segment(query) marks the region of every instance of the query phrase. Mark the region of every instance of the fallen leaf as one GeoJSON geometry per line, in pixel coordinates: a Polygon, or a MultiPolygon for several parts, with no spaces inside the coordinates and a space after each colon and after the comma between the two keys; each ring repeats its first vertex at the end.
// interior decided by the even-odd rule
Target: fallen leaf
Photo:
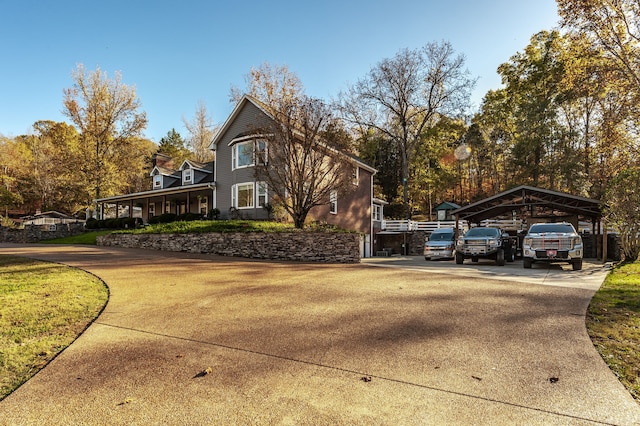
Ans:
{"type": "Polygon", "coordinates": [[[372,378],[369,376],[364,376],[360,378],[362,379],[361,380],[365,382],[371,382],[372,378]]]}
{"type": "Polygon", "coordinates": [[[196,374],[193,378],[197,378],[207,376],[205,375],[211,374],[213,370],[211,369],[213,368],[209,367],[204,370],[196,374]]]}
{"type": "Polygon", "coordinates": [[[133,398],[126,398],[125,400],[117,404],[119,406],[125,405],[133,402],[134,401],[133,398]]]}
{"type": "Polygon", "coordinates": [[[550,377],[549,379],[550,383],[552,383],[553,384],[558,382],[559,380],[559,378],[557,377],[550,377]]]}

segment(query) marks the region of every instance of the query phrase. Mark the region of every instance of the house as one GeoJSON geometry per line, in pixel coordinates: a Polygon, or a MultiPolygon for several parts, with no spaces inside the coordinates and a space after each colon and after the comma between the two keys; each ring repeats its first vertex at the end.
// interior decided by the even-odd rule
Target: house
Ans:
{"type": "MultiPolygon", "coordinates": [[[[265,207],[274,197],[266,182],[257,181],[255,171],[256,162],[264,157],[269,143],[265,137],[255,131],[256,124],[275,119],[264,105],[250,96],[244,96],[239,102],[213,139],[210,148],[215,154],[215,161],[202,163],[186,160],[177,169],[168,156],[156,154],[150,174],[153,186],[149,191],[97,199],[101,219],[106,216],[125,217],[139,217],[146,222],[153,216],[168,213],[182,214],[193,213],[204,215],[217,208],[221,220],[239,217],[247,219],[268,219],[270,213],[265,207]]],[[[372,236],[380,229],[383,213],[384,201],[373,198],[373,176],[377,171],[356,158],[335,152],[344,156],[354,166],[352,191],[339,197],[336,193],[332,193],[325,205],[317,206],[310,211],[309,218],[358,232],[362,235],[361,244],[361,256],[370,257],[372,236]]]]}

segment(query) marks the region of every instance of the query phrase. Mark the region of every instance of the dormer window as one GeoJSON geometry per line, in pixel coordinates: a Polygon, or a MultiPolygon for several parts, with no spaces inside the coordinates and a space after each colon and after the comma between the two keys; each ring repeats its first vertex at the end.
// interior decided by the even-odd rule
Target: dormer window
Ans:
{"type": "Polygon", "coordinates": [[[162,187],[162,176],[159,174],[157,174],[153,176],[153,188],[156,189],[161,189],[162,187]]]}
{"type": "Polygon", "coordinates": [[[182,171],[182,175],[183,185],[191,184],[193,182],[192,179],[192,169],[186,169],[182,171]]]}

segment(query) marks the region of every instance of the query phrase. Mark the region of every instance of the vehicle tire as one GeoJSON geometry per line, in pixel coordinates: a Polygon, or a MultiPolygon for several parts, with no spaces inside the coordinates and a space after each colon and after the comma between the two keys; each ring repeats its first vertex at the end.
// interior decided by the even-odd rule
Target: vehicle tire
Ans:
{"type": "Polygon", "coordinates": [[[523,258],[523,267],[526,269],[531,269],[533,261],[530,259],[525,258],[524,260],[523,258]]]}
{"type": "Polygon", "coordinates": [[[455,258],[456,264],[463,264],[464,262],[464,256],[462,254],[458,253],[456,253],[455,258]]]}
{"type": "Polygon", "coordinates": [[[503,249],[499,249],[496,254],[496,265],[499,266],[504,266],[505,264],[505,253],[503,249]]]}
{"type": "Polygon", "coordinates": [[[574,271],[578,270],[582,270],[583,259],[578,259],[573,261],[572,262],[572,267],[574,271]]]}
{"type": "Polygon", "coordinates": [[[507,262],[514,262],[515,260],[515,251],[513,248],[509,248],[508,252],[506,254],[506,258],[507,262]]]}
{"type": "Polygon", "coordinates": [[[429,257],[425,257],[425,260],[428,261],[431,259],[429,257]]]}

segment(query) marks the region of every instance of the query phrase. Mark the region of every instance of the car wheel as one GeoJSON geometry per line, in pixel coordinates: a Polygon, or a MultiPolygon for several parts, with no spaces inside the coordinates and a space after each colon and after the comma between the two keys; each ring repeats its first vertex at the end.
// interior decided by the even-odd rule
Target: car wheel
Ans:
{"type": "Polygon", "coordinates": [[[527,258],[523,259],[523,267],[526,269],[531,269],[532,267],[532,263],[533,263],[531,259],[525,259],[527,258]]]}
{"type": "Polygon", "coordinates": [[[506,260],[509,262],[514,262],[515,260],[515,251],[511,248],[510,248],[507,253],[507,255],[506,260]]]}
{"type": "Polygon", "coordinates": [[[431,259],[429,257],[425,257],[425,260],[428,261],[431,259]]]}
{"type": "Polygon", "coordinates": [[[578,259],[573,261],[572,262],[572,267],[574,271],[578,270],[582,270],[582,263],[583,263],[582,259],[578,259]]]}
{"type": "Polygon", "coordinates": [[[458,253],[457,252],[455,256],[456,264],[463,264],[464,260],[464,256],[462,254],[458,253]]]}
{"type": "Polygon", "coordinates": [[[504,250],[500,249],[499,249],[496,254],[496,265],[499,266],[504,266],[505,264],[505,254],[504,250]]]}

